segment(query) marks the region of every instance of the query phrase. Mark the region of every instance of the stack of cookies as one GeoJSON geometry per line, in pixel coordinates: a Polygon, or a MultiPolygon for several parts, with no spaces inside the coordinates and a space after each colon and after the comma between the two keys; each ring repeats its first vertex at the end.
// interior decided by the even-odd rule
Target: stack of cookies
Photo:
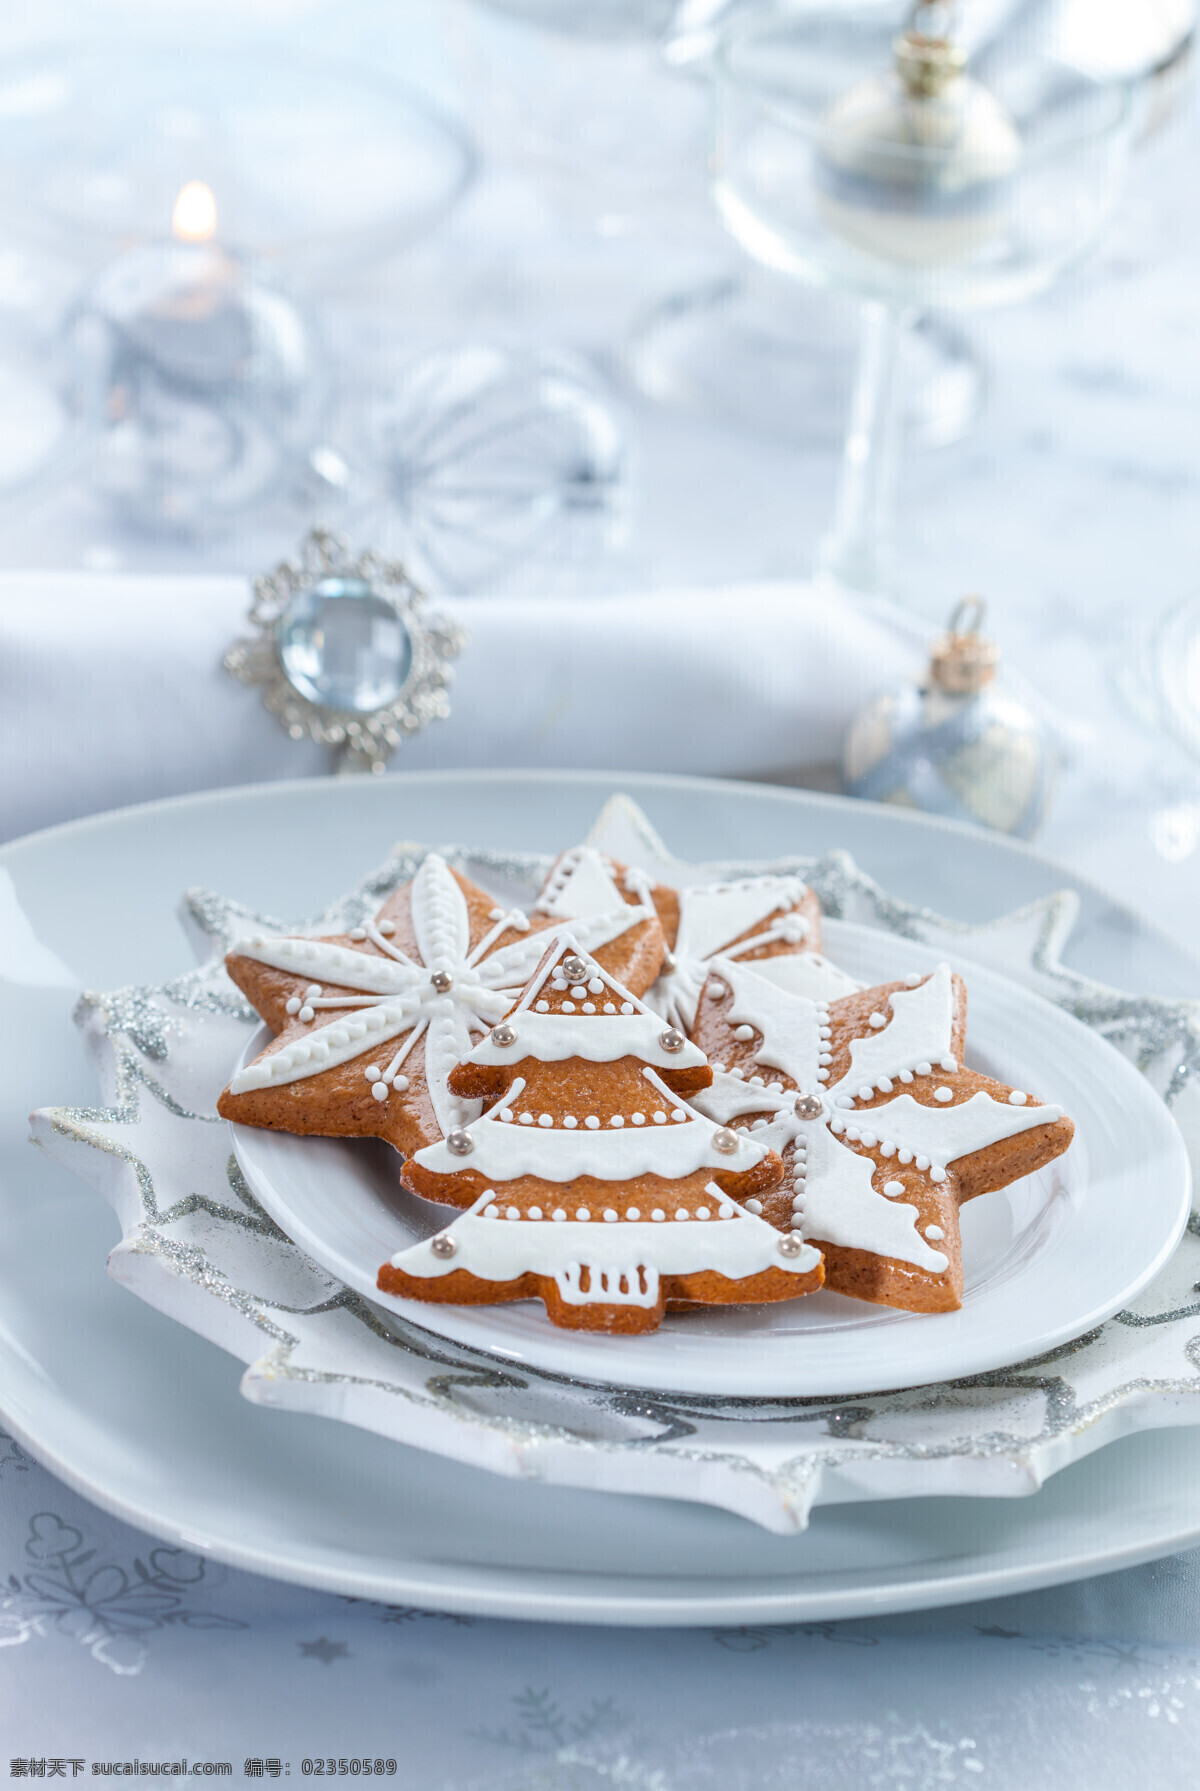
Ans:
{"type": "Polygon", "coordinates": [[[556,1325],[612,1335],[654,1330],[665,1311],[796,1299],[819,1288],[915,1313],[955,1310],[963,1293],[959,1206],[1028,1174],[1064,1152],[1074,1131],[1062,1110],[965,1067],[966,987],[949,965],[866,989],[823,955],[819,903],[798,876],[768,875],[673,889],[584,846],[557,859],[531,912],[504,907],[433,853],[367,924],[332,938],[253,935],[227,956],[228,971],[276,1036],[220,1096],[219,1112],[241,1124],[319,1135],[383,1137],[401,1154],[404,1187],[462,1213],[432,1237],[399,1252],[378,1270],[381,1291],[422,1301],[473,1304],[539,1298],[556,1325]]]}

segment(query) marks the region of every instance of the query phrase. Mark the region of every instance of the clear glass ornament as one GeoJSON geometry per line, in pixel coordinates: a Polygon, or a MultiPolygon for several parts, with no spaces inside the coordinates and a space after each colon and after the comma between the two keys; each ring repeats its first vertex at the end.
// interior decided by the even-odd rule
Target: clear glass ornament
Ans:
{"type": "Polygon", "coordinates": [[[845,789],[851,796],[902,805],[1028,838],[1043,819],[1052,781],[1053,756],[1044,726],[1020,700],[994,682],[997,660],[994,647],[978,633],[984,607],[978,599],[968,599],[954,611],[947,634],[934,646],[928,677],[921,685],[900,682],[883,690],[850,727],[844,750],[845,789]]]}
{"type": "Polygon", "coordinates": [[[593,375],[581,365],[558,355],[468,344],[423,355],[366,405],[358,446],[351,454],[370,520],[365,530],[403,558],[426,585],[444,591],[476,593],[501,585],[517,568],[524,574],[537,565],[561,570],[588,563],[617,545],[627,523],[627,460],[621,427],[593,375]]]}

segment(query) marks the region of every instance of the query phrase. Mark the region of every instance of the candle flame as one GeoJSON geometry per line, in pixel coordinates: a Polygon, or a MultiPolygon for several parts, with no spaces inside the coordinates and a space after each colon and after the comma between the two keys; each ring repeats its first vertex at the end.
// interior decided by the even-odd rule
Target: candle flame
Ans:
{"type": "Polygon", "coordinates": [[[217,220],[217,208],[214,194],[206,182],[196,180],[187,182],[179,192],[172,213],[172,232],[177,240],[187,242],[203,242],[211,239],[215,235],[217,220]]]}

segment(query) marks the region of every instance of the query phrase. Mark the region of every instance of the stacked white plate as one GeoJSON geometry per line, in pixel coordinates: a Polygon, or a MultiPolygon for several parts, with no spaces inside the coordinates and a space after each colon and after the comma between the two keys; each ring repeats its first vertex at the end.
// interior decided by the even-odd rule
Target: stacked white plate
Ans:
{"type": "Polygon", "coordinates": [[[828,905],[827,952],[867,982],[952,959],[970,986],[969,1062],[1064,1106],[1077,1123],[1077,1142],[1059,1164],[964,1210],[966,1293],[961,1313],[916,1317],[820,1294],[788,1306],[676,1316],[646,1339],[595,1339],[554,1331],[536,1304],[462,1310],[384,1301],[373,1290],[377,1263],[445,1215],[400,1193],[386,1147],[229,1130],[212,1115],[216,1095],[256,1028],[214,960],[188,974],[174,911],[183,888],[219,890],[189,910],[211,952],[253,912],[273,924],[326,924],[375,905],[416,855],[403,850],[366,887],[349,887],[401,839],[454,849],[468,874],[510,896],[536,888],[537,858],[583,836],[613,789],[602,776],[454,775],[286,785],[184,800],[61,828],[6,848],[4,1151],[0,1201],[0,1396],[8,1426],[41,1460],[100,1503],[158,1534],[239,1564],[316,1585],[449,1610],[607,1622],[744,1622],[914,1607],[1092,1573],[1184,1545],[1200,1533],[1188,1484],[1200,1464],[1199,1237],[1190,1231],[1187,1153],[1159,1090],[1197,1050],[1200,971],[1138,919],[1085,889],[1076,968],[1057,959],[1079,902],[1055,894],[1064,877],[1024,847],[918,816],[791,792],[692,780],[624,778],[676,859],[627,803],[606,811],[602,844],[680,880],[723,866],[802,858],[828,905]],[[91,1067],[69,1015],[79,986],[113,991],[84,1004],[91,1067]],[[35,1121],[41,1159],[18,1136],[23,1109],[55,1103],[35,1121]],[[120,1229],[66,1167],[107,1194],[120,1229]],[[1154,1074],[1150,1080],[1102,1035],[1107,1029],[1154,1074]]]}

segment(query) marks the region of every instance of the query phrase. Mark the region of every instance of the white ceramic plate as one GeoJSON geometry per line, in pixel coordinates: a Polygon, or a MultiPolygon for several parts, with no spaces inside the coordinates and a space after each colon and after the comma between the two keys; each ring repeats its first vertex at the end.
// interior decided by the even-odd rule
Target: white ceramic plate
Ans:
{"type": "MultiPolygon", "coordinates": [[[[803,1534],[771,1535],[723,1511],[510,1482],[348,1427],[243,1401],[224,1350],[164,1318],[97,1273],[120,1228],[94,1192],[58,1162],[29,1151],[26,1115],[49,1098],[85,1109],[95,1101],[95,1076],[70,1017],[80,987],[116,988],[176,976],[182,963],[174,906],[193,883],[236,892],[256,909],[285,916],[313,912],[396,837],[469,839],[552,851],[588,823],[619,782],[601,774],[405,775],[381,780],[315,781],[183,799],[82,822],[14,843],[0,853],[0,1400],[6,1424],[49,1468],[114,1514],[217,1559],[311,1585],[447,1610],[629,1624],[818,1620],[1016,1591],[1146,1560],[1199,1539],[1200,1429],[1154,1430],[1061,1472],[1035,1498],[903,1498],[881,1505],[825,1506],[803,1534]]],[[[1040,984],[1072,1000],[1091,998],[1079,972],[1133,989],[1186,997],[1200,980],[1187,954],[1099,892],[1019,844],[897,811],[780,790],[705,781],[621,776],[679,852],[767,857],[844,846],[897,894],[974,922],[1042,903],[1025,933],[1040,984]],[[1071,972],[1042,951],[1060,885],[1081,891],[1079,926],[1070,944],[1071,972]]],[[[1089,1420],[1091,1436],[1118,1424],[1189,1425],[1193,1375],[1183,1351],[1195,1267],[1137,1320],[1145,1329],[1108,1327],[1120,1377],[1149,1376],[1143,1397],[1089,1420]]],[[[1075,1399],[1076,1358],[1032,1375],[1030,1398],[1075,1399]]],[[[1040,1439],[1031,1457],[1048,1474],[1080,1446],[1073,1424],[1040,1439]]],[[[962,940],[969,957],[998,945],[988,930],[962,940]]],[[[1090,1393],[1077,1399],[1080,1420],[1090,1411],[1090,1393]]]]}
{"type": "MultiPolygon", "coordinates": [[[[600,1339],[552,1327],[536,1300],[486,1307],[433,1306],[378,1293],[374,1276],[385,1258],[443,1228],[448,1212],[400,1189],[395,1152],[363,1141],[311,1138],[231,1126],[239,1162],[257,1198],[291,1239],[331,1274],[375,1303],[442,1335],[511,1362],[578,1379],[638,1388],[718,1395],[806,1396],[880,1392],[980,1373],[1044,1353],[1096,1326],[1137,1295],[1173,1252],[1188,1218],[1191,1178],[1182,1139],[1162,1102],[1142,1076],[1101,1037],[1017,985],[971,966],[967,1061],[975,1068],[1061,1105],[1076,1122],[1076,1139],[1064,1157],[1007,1189],[969,1203],[962,1213],[965,1287],[961,1311],[944,1314],[899,1313],[825,1291],[788,1303],[672,1315],[650,1336],[600,1339]]],[[[939,955],[924,946],[835,920],[826,924],[827,951],[840,966],[867,983],[933,968],[939,955]]],[[[247,1049],[254,1056],[268,1040],[264,1028],[247,1049]]]]}

